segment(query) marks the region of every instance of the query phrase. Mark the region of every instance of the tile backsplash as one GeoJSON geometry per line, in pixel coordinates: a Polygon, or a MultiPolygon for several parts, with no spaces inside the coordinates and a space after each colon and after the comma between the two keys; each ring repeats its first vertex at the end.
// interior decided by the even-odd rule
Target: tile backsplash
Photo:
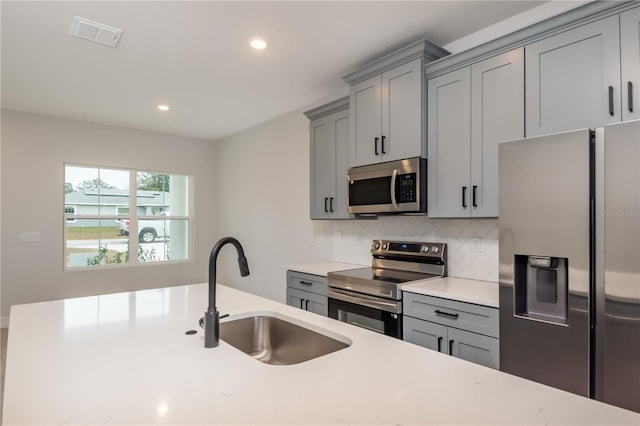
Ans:
{"type": "Polygon", "coordinates": [[[370,244],[373,239],[380,239],[448,243],[448,276],[493,281],[498,281],[498,219],[430,219],[424,216],[383,216],[373,220],[366,219],[333,221],[333,260],[338,261],[365,264],[371,264],[370,244]]]}

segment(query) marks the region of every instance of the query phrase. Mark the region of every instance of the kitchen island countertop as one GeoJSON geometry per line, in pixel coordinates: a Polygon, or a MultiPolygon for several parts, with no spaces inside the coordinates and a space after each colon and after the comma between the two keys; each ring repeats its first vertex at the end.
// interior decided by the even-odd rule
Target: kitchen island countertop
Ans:
{"type": "Polygon", "coordinates": [[[194,285],[14,306],[11,311],[5,387],[3,424],[349,424],[458,424],[639,425],[640,415],[522,379],[395,339],[223,286],[218,286],[218,301],[221,314],[237,315],[250,311],[272,311],[341,335],[354,342],[350,347],[298,365],[280,366],[262,364],[222,341],[216,349],[203,348],[203,335],[197,324],[206,307],[207,285],[194,285]],[[189,329],[198,329],[195,335],[184,334],[189,329]]]}

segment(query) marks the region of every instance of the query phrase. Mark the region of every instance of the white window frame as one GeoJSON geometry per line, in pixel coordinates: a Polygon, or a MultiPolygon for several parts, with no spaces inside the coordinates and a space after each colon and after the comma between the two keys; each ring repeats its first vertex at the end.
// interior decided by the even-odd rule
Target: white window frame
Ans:
{"type": "MultiPolygon", "coordinates": [[[[157,265],[165,265],[171,263],[179,263],[192,262],[193,250],[194,196],[194,174],[171,171],[155,171],[147,169],[132,169],[119,167],[73,163],[63,163],[63,169],[64,181],[66,177],[66,166],[108,170],[125,171],[129,172],[129,213],[119,213],[121,206],[115,206],[116,215],[101,214],[81,215],[77,214],[77,205],[66,204],[63,198],[63,204],[65,208],[63,215],[63,263],[65,271],[71,271],[94,270],[107,268],[134,267],[157,265]],[[186,258],[174,260],[170,259],[163,259],[151,261],[139,261],[137,253],[140,245],[137,237],[138,233],[138,221],[148,219],[159,219],[159,215],[153,216],[137,215],[137,176],[138,172],[162,174],[172,176],[182,176],[187,178],[188,190],[187,216],[166,215],[160,216],[164,221],[175,220],[187,220],[187,227],[186,258]],[[77,219],[110,220],[120,221],[125,220],[130,220],[128,242],[129,258],[128,262],[86,266],[69,266],[66,259],[67,237],[66,223],[77,223],[77,219]],[[66,207],[74,207],[75,214],[66,213],[66,207]]],[[[63,187],[62,192],[64,198],[64,183],[62,182],[63,187]]]]}

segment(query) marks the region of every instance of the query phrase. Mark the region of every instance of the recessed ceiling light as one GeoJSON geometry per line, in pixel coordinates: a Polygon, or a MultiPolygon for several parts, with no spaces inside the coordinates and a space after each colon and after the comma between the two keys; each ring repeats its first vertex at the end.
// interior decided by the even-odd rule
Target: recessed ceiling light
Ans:
{"type": "Polygon", "coordinates": [[[254,39],[250,41],[251,48],[252,47],[259,50],[266,48],[267,45],[265,41],[261,39],[254,39]]]}
{"type": "Polygon", "coordinates": [[[167,105],[158,105],[157,108],[162,111],[166,111],[170,110],[170,107],[167,105]]]}

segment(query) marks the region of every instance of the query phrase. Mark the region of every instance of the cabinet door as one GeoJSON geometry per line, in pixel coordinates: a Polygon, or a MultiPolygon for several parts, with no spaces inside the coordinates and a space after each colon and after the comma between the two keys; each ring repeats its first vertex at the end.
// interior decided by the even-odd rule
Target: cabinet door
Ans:
{"type": "Polygon", "coordinates": [[[413,343],[420,346],[440,352],[448,353],[446,345],[447,339],[447,327],[426,321],[421,320],[406,316],[403,316],[403,340],[413,343]]]}
{"type": "Polygon", "coordinates": [[[410,62],[392,69],[382,74],[382,118],[381,143],[380,148],[383,161],[390,161],[422,156],[424,152],[423,148],[426,140],[422,132],[423,125],[422,90],[424,76],[421,59],[416,59],[410,62]]]}
{"type": "Polygon", "coordinates": [[[286,291],[287,301],[287,305],[288,305],[321,315],[328,316],[328,304],[327,297],[317,294],[296,289],[295,288],[287,287],[286,291]]]}
{"type": "Polygon", "coordinates": [[[626,121],[640,118],[640,7],[625,12],[620,15],[621,55],[622,95],[622,120],[626,121]]]}
{"type": "Polygon", "coordinates": [[[345,110],[333,115],[335,148],[334,153],[335,171],[333,175],[332,194],[333,200],[330,200],[330,211],[332,219],[348,219],[354,217],[347,212],[348,194],[348,185],[346,177],[348,168],[349,154],[349,111],[345,110]]]}
{"type": "Polygon", "coordinates": [[[500,142],[524,138],[524,48],[520,48],[480,62],[471,66],[471,204],[470,212],[472,217],[498,217],[498,146],[500,142]]]}
{"type": "Polygon", "coordinates": [[[525,47],[526,81],[526,137],[590,127],[597,127],[621,120],[620,73],[620,49],[618,16],[612,16],[607,18],[569,30],[531,44],[525,47]]]}
{"type": "Polygon", "coordinates": [[[448,328],[447,333],[447,344],[450,354],[459,358],[495,369],[499,369],[499,339],[481,335],[453,328],[448,328]]]}
{"type": "Polygon", "coordinates": [[[381,76],[378,75],[355,85],[350,88],[350,140],[349,163],[350,167],[372,164],[377,163],[381,161],[380,147],[381,127],[381,76]]]}
{"type": "Polygon", "coordinates": [[[428,203],[427,208],[429,217],[469,217],[470,151],[470,129],[471,125],[470,106],[470,67],[466,67],[428,80],[428,203]]]}
{"type": "Polygon", "coordinates": [[[317,294],[309,293],[305,295],[303,305],[305,310],[324,316],[328,316],[328,298],[317,294]]]}
{"type": "Polygon", "coordinates": [[[286,293],[287,305],[299,308],[304,310],[304,304],[305,296],[307,292],[288,287],[286,289],[286,293]]]}
{"type": "Polygon", "coordinates": [[[311,156],[311,176],[310,215],[311,219],[326,219],[330,217],[329,206],[329,198],[331,197],[332,183],[335,173],[335,142],[333,138],[334,132],[334,123],[330,116],[313,121],[310,126],[311,130],[310,152],[311,156]]]}

